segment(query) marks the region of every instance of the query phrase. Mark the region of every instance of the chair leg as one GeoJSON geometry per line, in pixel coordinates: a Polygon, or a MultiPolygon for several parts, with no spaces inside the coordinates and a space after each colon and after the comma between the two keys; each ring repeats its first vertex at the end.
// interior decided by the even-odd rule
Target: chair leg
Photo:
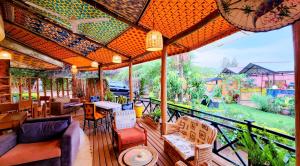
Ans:
{"type": "Polygon", "coordinates": [[[90,120],[88,120],[88,128],[90,128],[90,120]]]}
{"type": "Polygon", "coordinates": [[[97,124],[98,120],[95,120],[94,123],[94,131],[96,134],[97,124]]]}
{"type": "Polygon", "coordinates": [[[83,130],[85,130],[86,122],[86,120],[84,120],[84,123],[83,130]]]}

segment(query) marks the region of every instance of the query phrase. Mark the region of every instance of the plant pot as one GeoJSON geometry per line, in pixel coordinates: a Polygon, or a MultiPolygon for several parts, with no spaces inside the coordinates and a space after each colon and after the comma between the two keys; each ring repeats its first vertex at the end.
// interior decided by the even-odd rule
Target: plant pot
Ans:
{"type": "Polygon", "coordinates": [[[159,130],[160,126],[160,124],[159,123],[154,121],[151,117],[147,116],[144,116],[143,118],[144,122],[150,126],[151,127],[155,129],[159,130]]]}

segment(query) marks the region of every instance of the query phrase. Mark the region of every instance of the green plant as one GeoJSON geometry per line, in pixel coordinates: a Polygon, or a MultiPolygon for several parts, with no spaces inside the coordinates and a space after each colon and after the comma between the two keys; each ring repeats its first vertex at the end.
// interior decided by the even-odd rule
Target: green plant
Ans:
{"type": "Polygon", "coordinates": [[[213,97],[219,97],[217,98],[222,97],[222,90],[219,86],[215,86],[213,90],[213,97]]]}
{"type": "Polygon", "coordinates": [[[154,121],[158,123],[161,116],[161,110],[160,109],[156,109],[156,110],[150,113],[149,114],[149,115],[153,120],[154,121]]]}
{"type": "Polygon", "coordinates": [[[251,96],[251,100],[255,103],[258,108],[259,109],[263,111],[268,112],[269,108],[269,104],[271,101],[271,97],[269,96],[264,96],[256,94],[255,94],[251,96]]]}
{"type": "Polygon", "coordinates": [[[241,134],[241,138],[240,141],[243,146],[243,150],[244,150],[248,152],[248,158],[250,161],[251,165],[256,166],[256,165],[263,166],[282,166],[287,165],[286,156],[290,155],[284,151],[279,149],[272,141],[267,144],[263,144],[263,141],[259,138],[255,139],[258,140],[255,142],[253,138],[251,136],[249,132],[245,132],[241,134]]]}
{"type": "Polygon", "coordinates": [[[104,97],[106,101],[114,101],[115,96],[114,95],[108,88],[105,93],[105,96],[104,97]]]}

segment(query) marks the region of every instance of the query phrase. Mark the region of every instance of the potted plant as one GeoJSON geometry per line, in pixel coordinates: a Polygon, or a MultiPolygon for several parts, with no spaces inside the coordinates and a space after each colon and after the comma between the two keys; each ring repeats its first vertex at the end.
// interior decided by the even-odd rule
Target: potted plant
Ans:
{"type": "Polygon", "coordinates": [[[156,109],[156,110],[150,113],[143,116],[144,122],[148,124],[150,126],[156,129],[159,129],[160,125],[159,121],[160,122],[161,115],[161,111],[160,109],[156,109]]]}

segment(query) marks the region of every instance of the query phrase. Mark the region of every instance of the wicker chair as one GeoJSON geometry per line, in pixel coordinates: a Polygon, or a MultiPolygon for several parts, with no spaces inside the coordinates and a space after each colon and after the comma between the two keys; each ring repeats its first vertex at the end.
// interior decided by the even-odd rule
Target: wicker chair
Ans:
{"type": "Polygon", "coordinates": [[[216,138],[217,134],[217,130],[212,126],[204,122],[194,118],[187,116],[183,116],[178,119],[175,123],[168,123],[166,128],[167,130],[167,134],[163,135],[164,143],[164,151],[168,154],[173,154],[169,156],[174,162],[181,161],[188,165],[203,166],[207,165],[211,165],[212,157],[212,152],[213,144],[216,138]]]}

